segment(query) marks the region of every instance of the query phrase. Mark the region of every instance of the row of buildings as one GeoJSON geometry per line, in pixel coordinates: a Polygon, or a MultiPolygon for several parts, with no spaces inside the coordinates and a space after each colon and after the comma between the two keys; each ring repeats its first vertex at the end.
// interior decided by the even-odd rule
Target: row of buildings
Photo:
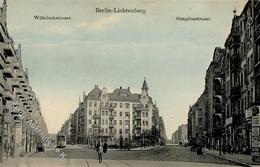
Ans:
{"type": "Polygon", "coordinates": [[[108,92],[106,88],[100,89],[97,84],[87,95],[83,92],[83,100],[79,102],[79,106],[76,110],[63,125],[60,131],[66,135],[67,143],[76,144],[87,144],[94,146],[100,139],[107,141],[109,145],[117,146],[131,143],[132,145],[163,143],[166,141],[166,136],[164,124],[162,119],[159,115],[159,110],[152,100],[148,93],[148,88],[146,80],[144,80],[141,93],[132,93],[129,87],[125,89],[121,87],[114,90],[112,93],[108,92]]]}
{"type": "Polygon", "coordinates": [[[176,131],[172,134],[172,143],[174,144],[187,145],[188,143],[188,128],[187,124],[184,124],[180,125],[176,131]]]}
{"type": "Polygon", "coordinates": [[[191,142],[199,142],[215,148],[221,149],[221,146],[230,145],[233,147],[234,151],[252,153],[253,157],[259,156],[260,150],[260,129],[259,120],[260,92],[260,0],[248,0],[241,14],[237,15],[235,10],[232,24],[231,31],[225,43],[224,48],[216,47],[213,54],[213,59],[207,70],[205,80],[205,89],[194,105],[190,106],[188,117],[188,137],[191,142]]]}
{"type": "Polygon", "coordinates": [[[35,151],[36,145],[37,142],[41,141],[39,136],[36,135],[31,128],[27,127],[25,120],[19,116],[18,112],[22,112],[26,115],[31,117],[29,118],[42,129],[45,134],[48,134],[47,128],[41,112],[39,101],[36,97],[36,95],[29,83],[28,75],[28,71],[23,69],[21,57],[21,45],[15,48],[13,40],[9,34],[7,28],[7,24],[6,20],[7,16],[7,5],[5,0],[4,1],[2,6],[0,9],[0,143],[1,149],[0,156],[2,161],[4,156],[5,157],[9,156],[13,157],[18,156],[27,152],[35,151]],[[16,111],[15,107],[20,109],[16,111]]]}

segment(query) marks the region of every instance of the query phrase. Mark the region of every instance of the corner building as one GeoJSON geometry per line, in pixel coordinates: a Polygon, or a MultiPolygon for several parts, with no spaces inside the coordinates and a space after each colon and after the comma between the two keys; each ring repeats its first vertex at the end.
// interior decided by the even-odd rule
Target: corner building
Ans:
{"type": "Polygon", "coordinates": [[[116,89],[111,93],[107,92],[107,88],[100,89],[96,84],[93,90],[91,90],[87,96],[84,95],[83,102],[85,106],[87,143],[91,143],[95,144],[97,141],[97,139],[103,139],[107,140],[111,145],[119,143],[119,139],[126,140],[140,138],[142,134],[146,133],[151,132],[153,125],[157,130],[158,124],[153,123],[152,119],[159,120],[154,118],[153,119],[153,115],[159,115],[155,113],[159,110],[153,104],[152,99],[148,93],[148,87],[145,79],[142,88],[142,92],[139,94],[130,92],[130,88],[126,89],[120,88],[116,89]]]}

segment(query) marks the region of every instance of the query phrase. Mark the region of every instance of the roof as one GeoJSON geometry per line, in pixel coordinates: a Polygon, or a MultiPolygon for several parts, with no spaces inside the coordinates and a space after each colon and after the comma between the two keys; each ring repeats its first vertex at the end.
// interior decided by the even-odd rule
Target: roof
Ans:
{"type": "Polygon", "coordinates": [[[99,86],[95,85],[94,89],[90,91],[88,95],[87,94],[87,99],[90,100],[99,100],[99,98],[102,92],[103,91],[99,88],[97,87],[99,86]]]}
{"type": "Polygon", "coordinates": [[[147,84],[146,80],[144,80],[142,88],[142,90],[146,90],[147,91],[149,89],[147,84]]]}
{"type": "Polygon", "coordinates": [[[139,94],[132,94],[130,90],[128,89],[118,88],[120,89],[116,89],[112,92],[114,93],[109,93],[108,96],[110,101],[124,101],[135,102],[139,102],[139,94]]]}

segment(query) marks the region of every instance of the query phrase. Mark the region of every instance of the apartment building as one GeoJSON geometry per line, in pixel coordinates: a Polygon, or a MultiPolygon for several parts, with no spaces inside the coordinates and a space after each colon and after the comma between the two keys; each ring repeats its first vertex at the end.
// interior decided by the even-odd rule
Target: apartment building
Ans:
{"type": "Polygon", "coordinates": [[[159,132],[160,125],[159,110],[157,106],[153,102],[148,92],[148,86],[145,79],[141,89],[141,93],[132,93],[129,87],[125,89],[121,87],[116,89],[112,92],[108,92],[105,87],[101,89],[96,84],[94,87],[88,94],[83,93],[83,100],[80,102],[79,107],[72,115],[70,119],[71,123],[71,136],[74,140],[70,140],[81,144],[89,144],[93,146],[100,140],[106,140],[111,145],[117,145],[122,142],[126,142],[132,140],[138,140],[149,143],[148,138],[154,142],[159,142],[160,133],[159,132]],[[151,136],[157,136],[152,139],[151,136]]]}
{"type": "MultiPolygon", "coordinates": [[[[40,106],[39,100],[37,98],[35,93],[29,83],[29,78],[28,69],[24,70],[21,59],[21,45],[18,45],[18,48],[15,48],[13,39],[8,32],[7,25],[7,4],[5,0],[0,10],[0,124],[1,148],[3,149],[3,145],[6,143],[11,147],[10,151],[9,156],[12,155],[13,157],[17,156],[26,152],[35,151],[36,143],[40,141],[40,137],[35,134],[32,129],[27,127],[25,121],[18,115],[18,111],[13,108],[18,107],[24,114],[28,116],[48,135],[47,127],[42,116],[40,106]]],[[[1,158],[4,156],[5,152],[1,149],[1,158]]]]}
{"type": "MultiPolygon", "coordinates": [[[[259,153],[260,147],[259,133],[260,125],[256,123],[259,119],[260,84],[259,80],[260,72],[259,68],[260,46],[259,36],[260,10],[260,0],[248,0],[243,10],[238,16],[235,9],[232,21],[231,30],[225,42],[225,48],[216,48],[213,55],[213,59],[206,73],[205,87],[207,106],[206,114],[204,118],[207,120],[209,128],[204,135],[207,140],[206,144],[212,146],[213,148],[220,149],[224,145],[232,145],[235,152],[252,153],[252,157],[254,161],[260,161],[259,153]]],[[[195,131],[192,125],[194,123],[190,120],[188,123],[189,131],[194,134],[195,131]]],[[[191,117],[190,111],[188,116],[191,117]]]]}

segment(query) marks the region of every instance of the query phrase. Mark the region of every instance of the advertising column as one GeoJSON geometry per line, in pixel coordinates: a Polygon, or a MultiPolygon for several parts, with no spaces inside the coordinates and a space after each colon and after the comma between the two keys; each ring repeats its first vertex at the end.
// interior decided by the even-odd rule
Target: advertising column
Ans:
{"type": "Polygon", "coordinates": [[[257,107],[253,107],[252,110],[252,158],[253,162],[260,162],[260,119],[259,108],[257,107]]]}

